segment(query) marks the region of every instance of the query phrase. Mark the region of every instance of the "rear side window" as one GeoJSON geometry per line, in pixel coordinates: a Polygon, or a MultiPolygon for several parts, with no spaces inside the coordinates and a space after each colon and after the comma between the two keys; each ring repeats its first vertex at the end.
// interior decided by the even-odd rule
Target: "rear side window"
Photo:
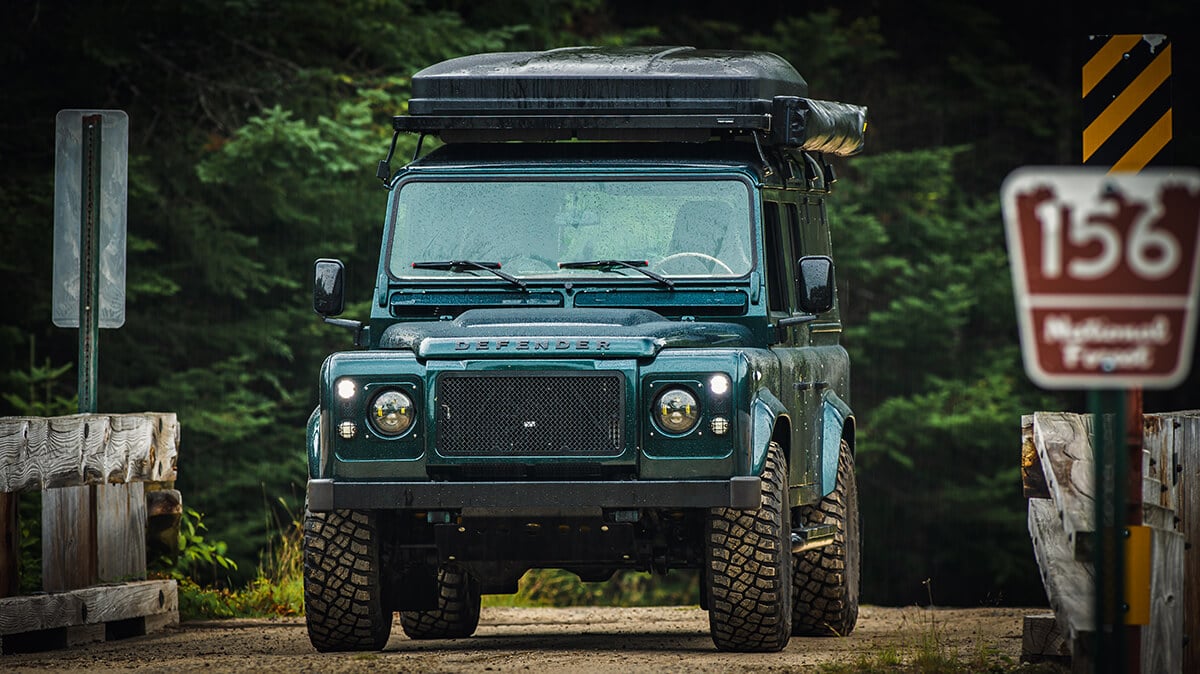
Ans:
{"type": "Polygon", "coordinates": [[[780,204],[775,202],[764,202],[764,230],[766,270],[768,283],[768,306],[771,311],[780,312],[787,312],[786,267],[786,254],[782,242],[780,215],[780,204]]]}

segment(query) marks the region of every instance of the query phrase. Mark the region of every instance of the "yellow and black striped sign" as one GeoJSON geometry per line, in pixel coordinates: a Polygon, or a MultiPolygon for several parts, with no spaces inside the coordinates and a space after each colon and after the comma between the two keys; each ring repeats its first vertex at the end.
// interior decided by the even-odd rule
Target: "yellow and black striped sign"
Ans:
{"type": "Polygon", "coordinates": [[[1082,72],[1083,136],[1083,165],[1109,167],[1114,171],[1137,171],[1149,165],[1165,165],[1170,163],[1169,150],[1172,137],[1172,111],[1170,87],[1171,63],[1171,44],[1165,35],[1093,35],[1087,41],[1082,72]]]}

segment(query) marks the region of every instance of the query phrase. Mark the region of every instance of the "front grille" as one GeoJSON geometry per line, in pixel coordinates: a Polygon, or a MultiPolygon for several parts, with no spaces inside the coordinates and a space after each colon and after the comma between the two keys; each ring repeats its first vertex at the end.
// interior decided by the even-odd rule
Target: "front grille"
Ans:
{"type": "Polygon", "coordinates": [[[435,448],[442,456],[614,456],[620,454],[624,446],[624,376],[615,372],[586,373],[530,372],[517,374],[507,373],[444,373],[437,380],[435,448]]]}

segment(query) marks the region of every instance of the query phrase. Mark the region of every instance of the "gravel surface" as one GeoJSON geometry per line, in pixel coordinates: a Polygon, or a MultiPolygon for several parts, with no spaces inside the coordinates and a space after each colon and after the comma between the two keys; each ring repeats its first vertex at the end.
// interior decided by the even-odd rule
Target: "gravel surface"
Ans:
{"type": "Polygon", "coordinates": [[[822,663],[855,661],[861,656],[872,657],[883,651],[910,652],[931,636],[967,657],[985,650],[1019,660],[1023,617],[1046,609],[991,608],[951,609],[890,608],[863,606],[853,635],[843,638],[793,638],[784,652],[769,654],[717,653],[709,636],[707,614],[695,607],[611,608],[484,608],[476,636],[468,639],[412,642],[394,625],[390,641],[382,652],[319,654],[310,646],[303,619],[190,622],[152,635],[49,652],[0,656],[0,670],[8,672],[52,671],[123,672],[405,672],[636,672],[809,672],[822,663]]]}

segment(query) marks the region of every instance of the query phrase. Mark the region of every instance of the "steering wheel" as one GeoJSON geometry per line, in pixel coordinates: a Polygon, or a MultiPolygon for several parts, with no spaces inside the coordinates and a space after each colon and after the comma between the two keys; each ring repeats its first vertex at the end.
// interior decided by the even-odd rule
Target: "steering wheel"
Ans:
{"type": "Polygon", "coordinates": [[[654,266],[659,267],[674,260],[688,258],[697,258],[717,265],[730,275],[735,274],[729,266],[719,259],[713,256],[704,253],[689,251],[685,251],[669,255],[656,262],[654,266]]]}

